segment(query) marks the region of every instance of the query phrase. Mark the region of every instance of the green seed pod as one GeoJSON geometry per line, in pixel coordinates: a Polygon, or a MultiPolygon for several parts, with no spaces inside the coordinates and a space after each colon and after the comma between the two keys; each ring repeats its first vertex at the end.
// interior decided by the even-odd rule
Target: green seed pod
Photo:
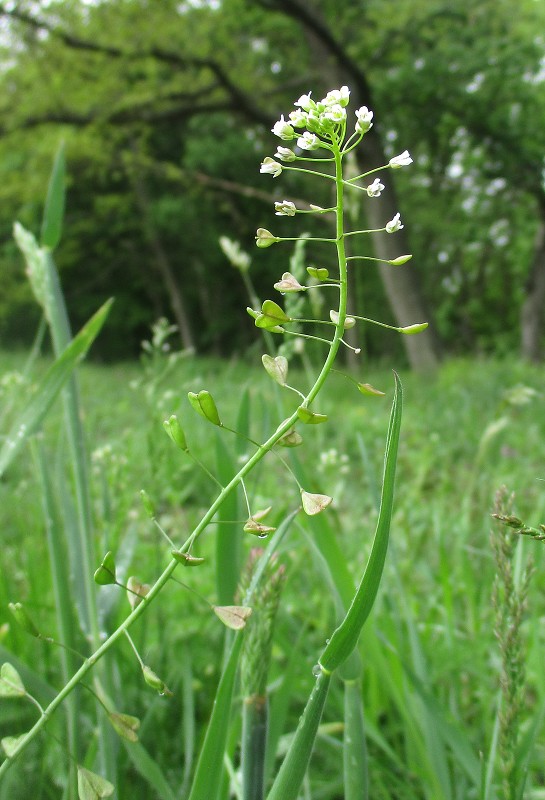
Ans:
{"type": "Polygon", "coordinates": [[[363,394],[369,396],[385,396],[385,393],[377,389],[370,384],[366,383],[358,383],[357,386],[358,390],[363,394]]]}
{"type": "Polygon", "coordinates": [[[40,633],[24,608],[21,603],[9,603],[8,607],[18,624],[28,633],[37,638],[42,638],[40,633]]]}
{"type": "Polygon", "coordinates": [[[183,552],[174,549],[170,551],[173,558],[184,566],[189,567],[199,566],[201,564],[206,560],[203,558],[194,556],[188,553],[183,552]]]}
{"type": "Polygon", "coordinates": [[[303,423],[308,424],[319,424],[327,421],[328,418],[327,415],[311,412],[308,408],[304,406],[300,406],[297,410],[297,414],[299,418],[303,423]]]}
{"type": "Polygon", "coordinates": [[[184,432],[176,415],[171,415],[163,424],[165,430],[174,443],[183,451],[187,452],[189,451],[184,432]]]}
{"type": "Polygon", "coordinates": [[[329,496],[321,494],[311,493],[301,490],[302,507],[306,514],[310,516],[313,516],[318,514],[325,510],[331,503],[333,498],[329,496]]]}
{"type": "Polygon", "coordinates": [[[262,357],[262,362],[265,369],[270,376],[278,383],[282,386],[285,386],[288,372],[288,362],[286,358],[282,356],[271,357],[265,353],[262,357]]]}
{"type": "Polygon", "coordinates": [[[100,585],[116,584],[116,567],[114,557],[112,552],[108,551],[104,557],[100,566],[94,573],[94,581],[100,585]]]}
{"type": "Polygon", "coordinates": [[[188,393],[188,399],[193,408],[203,417],[215,425],[221,427],[222,425],[216,405],[210,393],[206,390],[201,390],[198,394],[191,392],[188,393]]]}
{"type": "Polygon", "coordinates": [[[140,492],[140,497],[144,508],[150,519],[156,519],[156,510],[154,505],[146,491],[143,488],[140,492]]]}
{"type": "Polygon", "coordinates": [[[329,276],[329,271],[325,268],[309,267],[306,268],[309,275],[314,278],[318,280],[322,281],[326,280],[329,276]]]}
{"type": "Polygon", "coordinates": [[[159,692],[159,694],[164,695],[172,696],[172,692],[168,688],[162,680],[151,668],[146,665],[144,665],[142,669],[144,680],[149,686],[159,692]]]}

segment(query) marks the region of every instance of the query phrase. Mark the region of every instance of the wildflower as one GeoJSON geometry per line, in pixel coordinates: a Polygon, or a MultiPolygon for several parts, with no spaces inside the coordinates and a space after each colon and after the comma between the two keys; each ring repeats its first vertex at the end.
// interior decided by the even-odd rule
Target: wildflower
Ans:
{"type": "Polygon", "coordinates": [[[389,166],[393,168],[399,168],[410,165],[413,161],[408,151],[406,149],[404,152],[390,159],[389,166]]]}
{"type": "Polygon", "coordinates": [[[307,114],[300,110],[297,110],[290,112],[289,117],[290,122],[293,127],[297,128],[301,128],[306,126],[307,120],[307,114]]]}
{"type": "Polygon", "coordinates": [[[388,222],[385,227],[386,232],[391,233],[396,232],[400,230],[404,227],[400,220],[400,213],[398,212],[393,218],[393,219],[388,222]]]}
{"type": "Polygon", "coordinates": [[[271,130],[275,135],[284,140],[290,140],[295,138],[295,134],[294,130],[290,124],[285,120],[282,114],[280,120],[276,122],[271,130]]]}
{"type": "Polygon", "coordinates": [[[373,182],[373,183],[367,186],[366,190],[369,197],[378,197],[384,189],[385,187],[377,177],[373,182]]]}
{"type": "Polygon", "coordinates": [[[318,137],[313,133],[306,131],[302,137],[298,138],[297,144],[301,149],[306,150],[312,150],[320,148],[322,145],[322,143],[318,137]]]}
{"type": "Polygon", "coordinates": [[[334,90],[330,91],[322,101],[322,104],[328,106],[338,104],[344,107],[348,105],[350,92],[349,88],[347,86],[343,86],[340,90],[334,90]]]}
{"type": "Polygon", "coordinates": [[[282,161],[288,162],[293,161],[297,158],[291,149],[285,147],[279,146],[276,152],[274,157],[282,161]]]}
{"type": "Polygon", "coordinates": [[[293,104],[296,106],[301,108],[305,111],[309,111],[313,108],[315,108],[315,102],[310,98],[310,93],[307,95],[303,95],[293,104]]]}
{"type": "Polygon", "coordinates": [[[266,157],[261,164],[260,169],[260,173],[272,174],[274,178],[281,174],[282,170],[282,165],[270,157],[266,157]]]}
{"type": "Polygon", "coordinates": [[[355,128],[357,133],[365,134],[373,125],[372,120],[373,116],[373,112],[368,109],[367,107],[363,106],[355,112],[357,120],[355,128]]]}
{"type": "Polygon", "coordinates": [[[337,124],[344,122],[346,118],[346,112],[344,108],[339,104],[334,104],[327,109],[321,116],[326,119],[331,121],[337,124]]]}
{"type": "Polygon", "coordinates": [[[294,216],[296,212],[296,207],[294,203],[290,201],[285,200],[281,202],[275,202],[275,214],[281,216],[294,216]]]}

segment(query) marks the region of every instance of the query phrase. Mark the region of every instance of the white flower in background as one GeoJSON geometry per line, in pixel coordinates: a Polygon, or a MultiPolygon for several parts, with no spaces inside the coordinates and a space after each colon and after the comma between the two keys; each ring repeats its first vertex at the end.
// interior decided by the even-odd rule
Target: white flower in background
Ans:
{"type": "Polygon", "coordinates": [[[408,151],[406,149],[404,152],[390,159],[389,166],[393,168],[399,168],[410,165],[413,161],[408,151]]]}
{"type": "Polygon", "coordinates": [[[373,182],[373,183],[367,186],[366,190],[369,197],[378,197],[384,189],[385,187],[377,177],[373,182]]]}
{"type": "Polygon", "coordinates": [[[289,140],[294,139],[296,135],[294,130],[292,126],[285,120],[282,114],[280,120],[276,122],[271,130],[275,135],[284,140],[289,140]]]}
{"type": "Polygon", "coordinates": [[[310,109],[315,108],[315,102],[311,99],[310,94],[306,95],[303,95],[293,104],[298,107],[299,107],[308,112],[310,109]]]}
{"type": "Polygon", "coordinates": [[[361,107],[355,112],[357,120],[355,126],[356,132],[363,134],[367,132],[372,126],[373,112],[368,109],[366,106],[361,107]]]}
{"type": "Polygon", "coordinates": [[[285,147],[279,146],[274,156],[280,160],[286,162],[295,161],[296,157],[295,153],[290,149],[285,147]]]}
{"type": "Polygon", "coordinates": [[[322,144],[321,140],[313,133],[307,131],[297,140],[297,144],[301,149],[306,150],[314,150],[320,148],[322,144]]]}
{"type": "Polygon", "coordinates": [[[404,227],[400,220],[400,213],[398,212],[393,218],[393,219],[388,222],[385,227],[386,232],[391,233],[396,232],[400,230],[404,227]]]}
{"type": "Polygon", "coordinates": [[[266,157],[261,164],[260,169],[260,173],[272,174],[274,178],[281,174],[282,170],[282,165],[270,157],[266,157]]]}
{"type": "Polygon", "coordinates": [[[346,118],[346,112],[344,108],[339,104],[335,104],[327,108],[329,109],[320,116],[337,124],[344,122],[346,118]]]}
{"type": "Polygon", "coordinates": [[[346,86],[342,86],[340,90],[333,90],[328,93],[325,98],[321,101],[323,105],[333,105],[338,104],[344,107],[348,105],[350,93],[350,89],[346,86]]]}
{"type": "Polygon", "coordinates": [[[275,214],[281,216],[294,216],[296,212],[296,207],[294,203],[290,201],[285,200],[281,202],[275,202],[275,214]]]}
{"type": "Polygon", "coordinates": [[[300,110],[296,110],[289,113],[289,119],[291,123],[294,127],[299,128],[305,127],[307,120],[307,114],[300,110]]]}

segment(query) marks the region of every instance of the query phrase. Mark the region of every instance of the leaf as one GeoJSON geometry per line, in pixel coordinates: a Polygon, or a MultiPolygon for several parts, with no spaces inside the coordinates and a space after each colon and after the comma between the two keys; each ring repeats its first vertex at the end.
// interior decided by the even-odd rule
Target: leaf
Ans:
{"type": "Polygon", "coordinates": [[[272,357],[266,354],[262,355],[262,362],[265,369],[270,376],[278,383],[282,386],[285,386],[288,372],[288,360],[283,356],[272,357]]]}
{"type": "Polygon", "coordinates": [[[17,736],[10,736],[2,738],[1,744],[8,758],[12,758],[15,753],[19,744],[27,736],[27,732],[17,736]]]}
{"type": "Polygon", "coordinates": [[[121,737],[131,742],[135,742],[138,741],[138,737],[137,732],[140,726],[140,720],[136,717],[125,714],[113,712],[108,715],[110,721],[113,727],[121,737]]]}
{"type": "Polygon", "coordinates": [[[78,794],[79,800],[99,800],[102,798],[110,797],[114,792],[115,787],[110,782],[98,775],[78,765],[78,794]]]}
{"type": "Polygon", "coordinates": [[[17,670],[9,662],[5,662],[0,669],[0,697],[21,697],[26,695],[26,690],[17,670]]]}
{"type": "Polygon", "coordinates": [[[232,606],[212,606],[214,612],[223,623],[228,627],[234,630],[239,630],[245,627],[246,621],[252,613],[252,608],[244,606],[232,606]]]}
{"type": "Polygon", "coordinates": [[[43,247],[47,247],[52,250],[58,245],[61,237],[64,212],[65,198],[65,162],[64,147],[62,143],[57,151],[54,162],[49,182],[48,189],[41,230],[41,243],[43,247]]]}
{"type": "Polygon", "coordinates": [[[206,390],[201,390],[198,394],[191,392],[188,393],[188,398],[190,403],[194,409],[198,413],[204,418],[213,424],[220,427],[222,426],[217,408],[211,394],[206,390]]]}
{"type": "Polygon", "coordinates": [[[115,560],[112,552],[108,551],[103,558],[101,564],[94,574],[94,582],[100,585],[108,585],[116,583],[116,569],[115,560]]]}
{"type": "Polygon", "coordinates": [[[308,424],[318,424],[326,422],[328,418],[327,415],[317,413],[310,411],[306,406],[300,406],[297,410],[297,414],[299,418],[303,423],[308,424]]]}
{"type": "Polygon", "coordinates": [[[85,325],[48,370],[27,402],[22,399],[23,410],[13,425],[0,450],[0,476],[3,474],[30,435],[35,432],[46,415],[57,396],[76,366],[83,358],[102,327],[112,304],[111,299],[101,307],[85,325]]]}
{"type": "Polygon", "coordinates": [[[308,516],[313,516],[322,512],[331,504],[333,498],[329,496],[321,494],[311,493],[301,490],[302,505],[305,512],[308,516]]]}

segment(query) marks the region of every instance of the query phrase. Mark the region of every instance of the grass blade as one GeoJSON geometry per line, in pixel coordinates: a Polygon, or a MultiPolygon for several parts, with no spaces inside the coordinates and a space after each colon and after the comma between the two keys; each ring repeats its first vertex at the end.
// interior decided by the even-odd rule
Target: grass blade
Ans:
{"type": "Polygon", "coordinates": [[[57,246],[61,238],[65,199],[65,163],[64,146],[62,143],[57,151],[49,183],[41,230],[41,245],[52,250],[57,246]]]}
{"type": "Polygon", "coordinates": [[[70,377],[75,367],[85,356],[88,350],[104,324],[113,300],[109,300],[95,313],[48,370],[13,425],[0,450],[0,476],[4,473],[30,435],[37,430],[59,393],[70,377]]]}
{"type": "Polygon", "coordinates": [[[154,791],[154,796],[159,800],[176,800],[176,795],[168,783],[162,771],[156,762],[140,742],[129,742],[124,739],[122,739],[126,751],[133,765],[136,770],[154,791]]]}
{"type": "Polygon", "coordinates": [[[368,800],[368,780],[366,739],[364,725],[364,715],[360,681],[346,681],[344,687],[344,717],[345,725],[343,746],[344,796],[345,800],[368,800]]]}
{"type": "Polygon", "coordinates": [[[230,713],[236,675],[243,638],[239,633],[234,640],[215,697],[212,713],[198,761],[192,788],[188,800],[216,800],[220,786],[223,770],[223,762],[230,722],[230,713]]]}
{"type": "Polygon", "coordinates": [[[296,800],[308,766],[329,688],[331,676],[321,671],[301,717],[291,746],[282,764],[279,772],[268,795],[266,800],[296,800]]]}

